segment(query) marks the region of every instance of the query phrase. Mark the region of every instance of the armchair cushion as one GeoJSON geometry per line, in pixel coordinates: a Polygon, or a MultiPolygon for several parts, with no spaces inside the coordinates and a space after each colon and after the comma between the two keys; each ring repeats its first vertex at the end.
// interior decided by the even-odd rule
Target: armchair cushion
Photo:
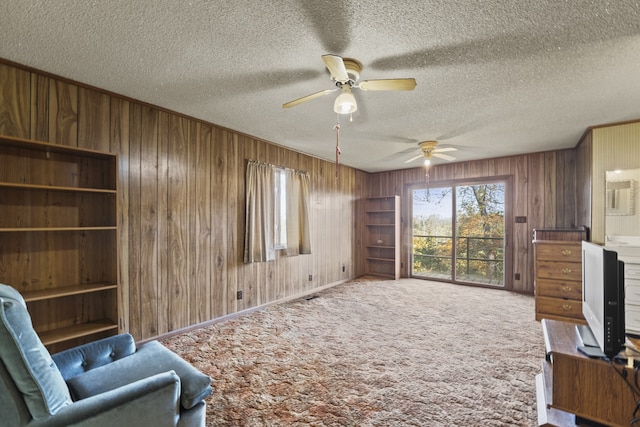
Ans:
{"type": "Polygon", "coordinates": [[[66,382],[73,377],[95,368],[108,364],[114,361],[133,354],[136,350],[135,342],[133,338],[130,334],[120,334],[75,347],[52,355],[53,360],[56,364],[66,382]]]}
{"type": "Polygon", "coordinates": [[[75,401],[114,389],[128,383],[156,374],[173,370],[180,377],[181,389],[180,401],[183,408],[190,409],[202,401],[212,393],[211,378],[202,373],[180,357],[155,340],[141,346],[134,354],[76,376],[66,381],[75,401]]]}
{"type": "Polygon", "coordinates": [[[37,420],[54,414],[65,406],[72,403],[69,391],[60,372],[34,330],[24,300],[16,290],[8,286],[0,284],[0,357],[16,386],[23,396],[28,409],[32,417],[37,420]]]}

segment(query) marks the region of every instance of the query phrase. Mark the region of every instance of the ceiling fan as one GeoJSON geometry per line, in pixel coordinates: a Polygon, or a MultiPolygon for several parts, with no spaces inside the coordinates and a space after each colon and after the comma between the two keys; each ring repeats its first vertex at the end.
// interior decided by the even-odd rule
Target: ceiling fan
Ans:
{"type": "Polygon", "coordinates": [[[335,91],[340,90],[340,94],[336,99],[334,103],[334,111],[339,114],[351,114],[357,110],[357,104],[351,89],[355,88],[367,91],[381,91],[400,90],[409,91],[414,89],[416,85],[415,79],[411,78],[367,80],[357,83],[363,68],[362,64],[357,60],[350,58],[343,58],[339,56],[330,54],[321,55],[324,62],[331,75],[332,79],[335,83],[336,88],[323,90],[283,104],[283,108],[289,108],[319,97],[325,96],[335,91]]]}
{"type": "Polygon", "coordinates": [[[455,160],[455,157],[442,153],[446,152],[457,151],[457,149],[452,147],[436,148],[438,143],[437,141],[423,141],[418,144],[422,152],[422,153],[404,162],[409,163],[424,157],[424,162],[425,166],[429,166],[431,164],[431,160],[432,156],[443,159],[449,161],[455,160]]]}

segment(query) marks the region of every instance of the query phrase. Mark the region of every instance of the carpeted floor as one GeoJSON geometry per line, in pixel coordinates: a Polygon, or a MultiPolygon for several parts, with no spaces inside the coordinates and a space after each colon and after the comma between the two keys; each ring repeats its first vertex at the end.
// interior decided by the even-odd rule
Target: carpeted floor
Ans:
{"type": "Polygon", "coordinates": [[[534,320],[534,297],[497,290],[470,287],[413,279],[382,281],[364,279],[350,282],[317,294],[315,298],[296,300],[167,339],[163,343],[214,379],[215,393],[208,399],[207,426],[536,426],[535,399],[535,375],[540,371],[544,354],[541,325],[534,320]]]}

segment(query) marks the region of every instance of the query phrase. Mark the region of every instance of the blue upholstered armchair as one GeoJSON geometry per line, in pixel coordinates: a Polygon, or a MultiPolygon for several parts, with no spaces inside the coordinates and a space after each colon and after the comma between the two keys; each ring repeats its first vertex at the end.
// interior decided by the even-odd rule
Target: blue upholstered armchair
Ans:
{"type": "Polygon", "coordinates": [[[126,333],[70,349],[51,356],[34,331],[24,300],[14,288],[0,284],[0,424],[4,426],[176,426],[205,426],[205,398],[212,393],[210,378],[194,368],[188,363],[156,341],[148,342],[137,349],[132,337],[126,333]]]}

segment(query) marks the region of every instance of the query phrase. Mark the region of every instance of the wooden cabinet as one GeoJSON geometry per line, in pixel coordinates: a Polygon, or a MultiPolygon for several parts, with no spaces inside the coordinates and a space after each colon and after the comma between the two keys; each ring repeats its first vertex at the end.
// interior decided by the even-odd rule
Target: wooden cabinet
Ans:
{"type": "Polygon", "coordinates": [[[534,241],[535,275],[534,279],[535,291],[536,321],[544,318],[568,321],[578,323],[586,323],[582,314],[582,258],[581,241],[587,239],[585,228],[578,229],[550,230],[534,230],[534,241]]]}
{"type": "Polygon", "coordinates": [[[5,137],[0,137],[0,282],[10,285],[19,290],[25,299],[35,328],[44,343],[52,351],[57,351],[119,332],[117,245],[118,241],[116,177],[117,173],[117,155],[5,137]]]}
{"type": "MultiPolygon", "coordinates": [[[[543,372],[536,377],[538,426],[547,426],[566,427],[580,425],[592,425],[586,421],[603,423],[608,426],[628,426],[634,417],[636,402],[637,385],[633,384],[634,368],[615,362],[589,358],[576,349],[582,343],[575,324],[545,319],[542,322],[546,352],[546,357],[543,363],[543,372]]],[[[637,342],[631,342],[633,346],[637,348],[637,342]]]]}
{"type": "Polygon", "coordinates": [[[396,279],[400,279],[400,205],[399,196],[369,198],[365,200],[365,221],[366,231],[365,240],[366,274],[396,279]]]}

